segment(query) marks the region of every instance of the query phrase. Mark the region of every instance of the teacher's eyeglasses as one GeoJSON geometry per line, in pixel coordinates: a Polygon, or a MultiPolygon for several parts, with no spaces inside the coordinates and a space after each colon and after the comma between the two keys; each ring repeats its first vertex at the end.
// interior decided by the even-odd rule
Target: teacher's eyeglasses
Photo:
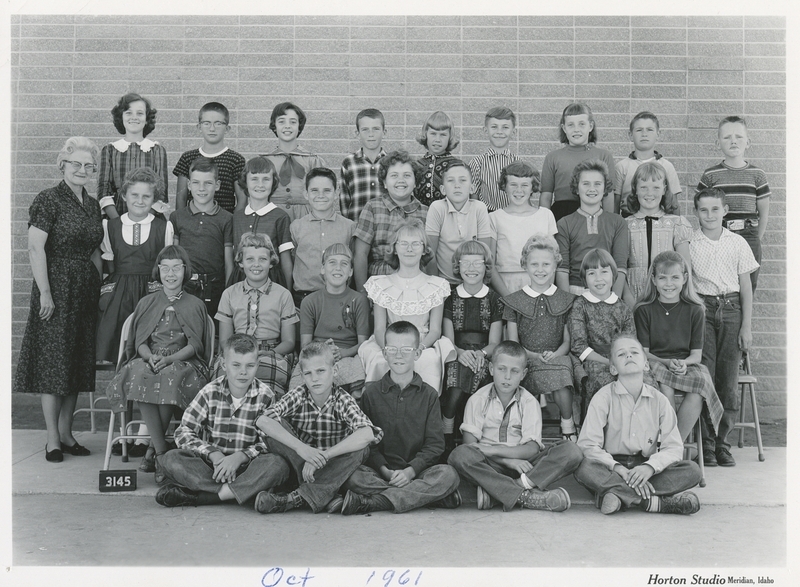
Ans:
{"type": "Polygon", "coordinates": [[[76,161],[64,160],[64,162],[70,164],[72,170],[77,172],[82,168],[86,170],[86,172],[91,173],[95,171],[97,167],[94,163],[83,163],[76,161]]]}

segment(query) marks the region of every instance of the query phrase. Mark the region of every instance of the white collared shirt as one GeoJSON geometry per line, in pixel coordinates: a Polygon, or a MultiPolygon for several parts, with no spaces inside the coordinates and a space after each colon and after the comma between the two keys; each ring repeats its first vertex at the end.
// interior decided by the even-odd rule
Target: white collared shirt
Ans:
{"type": "Polygon", "coordinates": [[[246,215],[253,215],[264,216],[271,211],[277,208],[276,204],[270,202],[265,206],[258,210],[254,210],[248,203],[246,206],[244,211],[246,215]]]}
{"type": "Polygon", "coordinates": [[[524,286],[522,289],[527,295],[533,298],[537,298],[542,294],[549,297],[555,294],[558,288],[553,283],[546,291],[542,292],[537,292],[528,285],[524,286]]]}
{"type": "MultiPolygon", "coordinates": [[[[147,138],[144,138],[140,141],[136,142],[142,152],[149,152],[154,145],[158,144],[157,142],[147,138]]],[[[117,141],[111,143],[119,152],[124,153],[129,149],[131,143],[123,138],[122,138],[117,141]]]]}
{"type": "MultiPolygon", "coordinates": [[[[138,223],[141,227],[140,232],[140,244],[144,244],[148,240],[151,224],[155,217],[151,213],[143,220],[139,222],[135,222],[130,219],[127,212],[120,217],[122,224],[122,236],[125,243],[132,246],[134,241],[134,226],[138,223]]],[[[108,219],[103,219],[104,238],[101,247],[102,259],[111,261],[114,260],[114,253],[112,249],[108,232],[108,219]]],[[[174,240],[174,228],[171,222],[168,220],[165,232],[165,246],[173,245],[174,240]]]]}
{"type": "MultiPolygon", "coordinates": [[[[586,300],[592,303],[598,303],[603,302],[610,305],[615,304],[619,299],[617,295],[613,292],[604,300],[601,300],[588,290],[581,294],[586,300]]],[[[588,347],[580,354],[579,359],[584,362],[590,353],[594,352],[594,348],[586,346],[588,347]]]]}
{"type": "Polygon", "coordinates": [[[476,298],[481,299],[487,296],[489,292],[489,288],[485,283],[482,287],[476,294],[471,294],[467,292],[463,284],[461,284],[456,288],[456,292],[458,296],[465,299],[468,298],[476,298]]]}

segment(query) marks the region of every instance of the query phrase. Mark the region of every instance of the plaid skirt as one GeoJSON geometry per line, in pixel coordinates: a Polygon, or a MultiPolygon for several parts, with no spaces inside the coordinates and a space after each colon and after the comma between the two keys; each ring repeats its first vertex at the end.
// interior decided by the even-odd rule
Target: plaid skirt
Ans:
{"type": "Polygon", "coordinates": [[[685,393],[697,393],[703,397],[708,408],[709,414],[716,430],[724,412],[722,404],[715,390],[713,381],[706,366],[699,364],[687,365],[687,372],[683,375],[675,374],[660,362],[656,361],[650,361],[650,369],[657,382],[670,387],[677,391],[685,393]]]}

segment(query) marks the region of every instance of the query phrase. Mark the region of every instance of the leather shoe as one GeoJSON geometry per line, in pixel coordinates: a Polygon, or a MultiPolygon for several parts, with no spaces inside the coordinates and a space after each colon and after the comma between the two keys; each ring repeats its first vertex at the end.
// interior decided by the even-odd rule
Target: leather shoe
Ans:
{"type": "Polygon", "coordinates": [[[428,507],[433,508],[454,509],[460,507],[462,503],[462,498],[458,489],[444,497],[429,504],[428,507]]]}
{"type": "Polygon", "coordinates": [[[158,504],[167,507],[174,507],[197,506],[198,500],[198,494],[186,488],[173,484],[167,484],[160,488],[156,494],[155,499],[158,504]]]}
{"type": "Polygon", "coordinates": [[[358,494],[352,491],[348,490],[344,498],[341,513],[344,516],[356,514],[365,514],[374,511],[371,497],[369,496],[358,494]]]}
{"type": "Polygon", "coordinates": [[[62,442],[61,447],[62,452],[64,452],[74,456],[88,456],[91,454],[90,450],[85,447],[81,445],[76,441],[72,446],[68,446],[62,442]]]}
{"type": "Polygon", "coordinates": [[[716,454],[714,450],[706,449],[704,446],[703,455],[703,463],[705,467],[715,467],[719,465],[716,454]]]}
{"type": "Polygon", "coordinates": [[[45,457],[48,462],[63,462],[63,453],[61,449],[55,449],[51,451],[47,451],[47,443],[45,446],[45,457]]]}
{"type": "Polygon", "coordinates": [[[715,455],[718,465],[724,467],[732,467],[736,465],[735,459],[730,452],[726,447],[717,447],[715,455]]]}

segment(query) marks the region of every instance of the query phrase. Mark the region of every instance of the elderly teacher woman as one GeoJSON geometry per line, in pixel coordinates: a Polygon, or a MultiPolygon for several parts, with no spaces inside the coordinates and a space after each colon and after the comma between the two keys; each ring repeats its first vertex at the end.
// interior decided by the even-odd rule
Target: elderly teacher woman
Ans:
{"type": "Polygon", "coordinates": [[[51,462],[63,461],[63,453],[79,456],[89,455],[89,451],[75,440],[72,433],[73,414],[79,392],[95,390],[95,341],[99,294],[101,261],[99,247],[103,238],[100,207],[96,199],[89,196],[85,188],[96,168],[99,150],[93,142],[83,137],[68,138],[56,159],[64,178],[57,186],[44,190],[37,195],[29,209],[28,247],[34,282],[32,288],[29,314],[16,374],[15,391],[40,394],[47,430],[46,459],[51,462]]]}

